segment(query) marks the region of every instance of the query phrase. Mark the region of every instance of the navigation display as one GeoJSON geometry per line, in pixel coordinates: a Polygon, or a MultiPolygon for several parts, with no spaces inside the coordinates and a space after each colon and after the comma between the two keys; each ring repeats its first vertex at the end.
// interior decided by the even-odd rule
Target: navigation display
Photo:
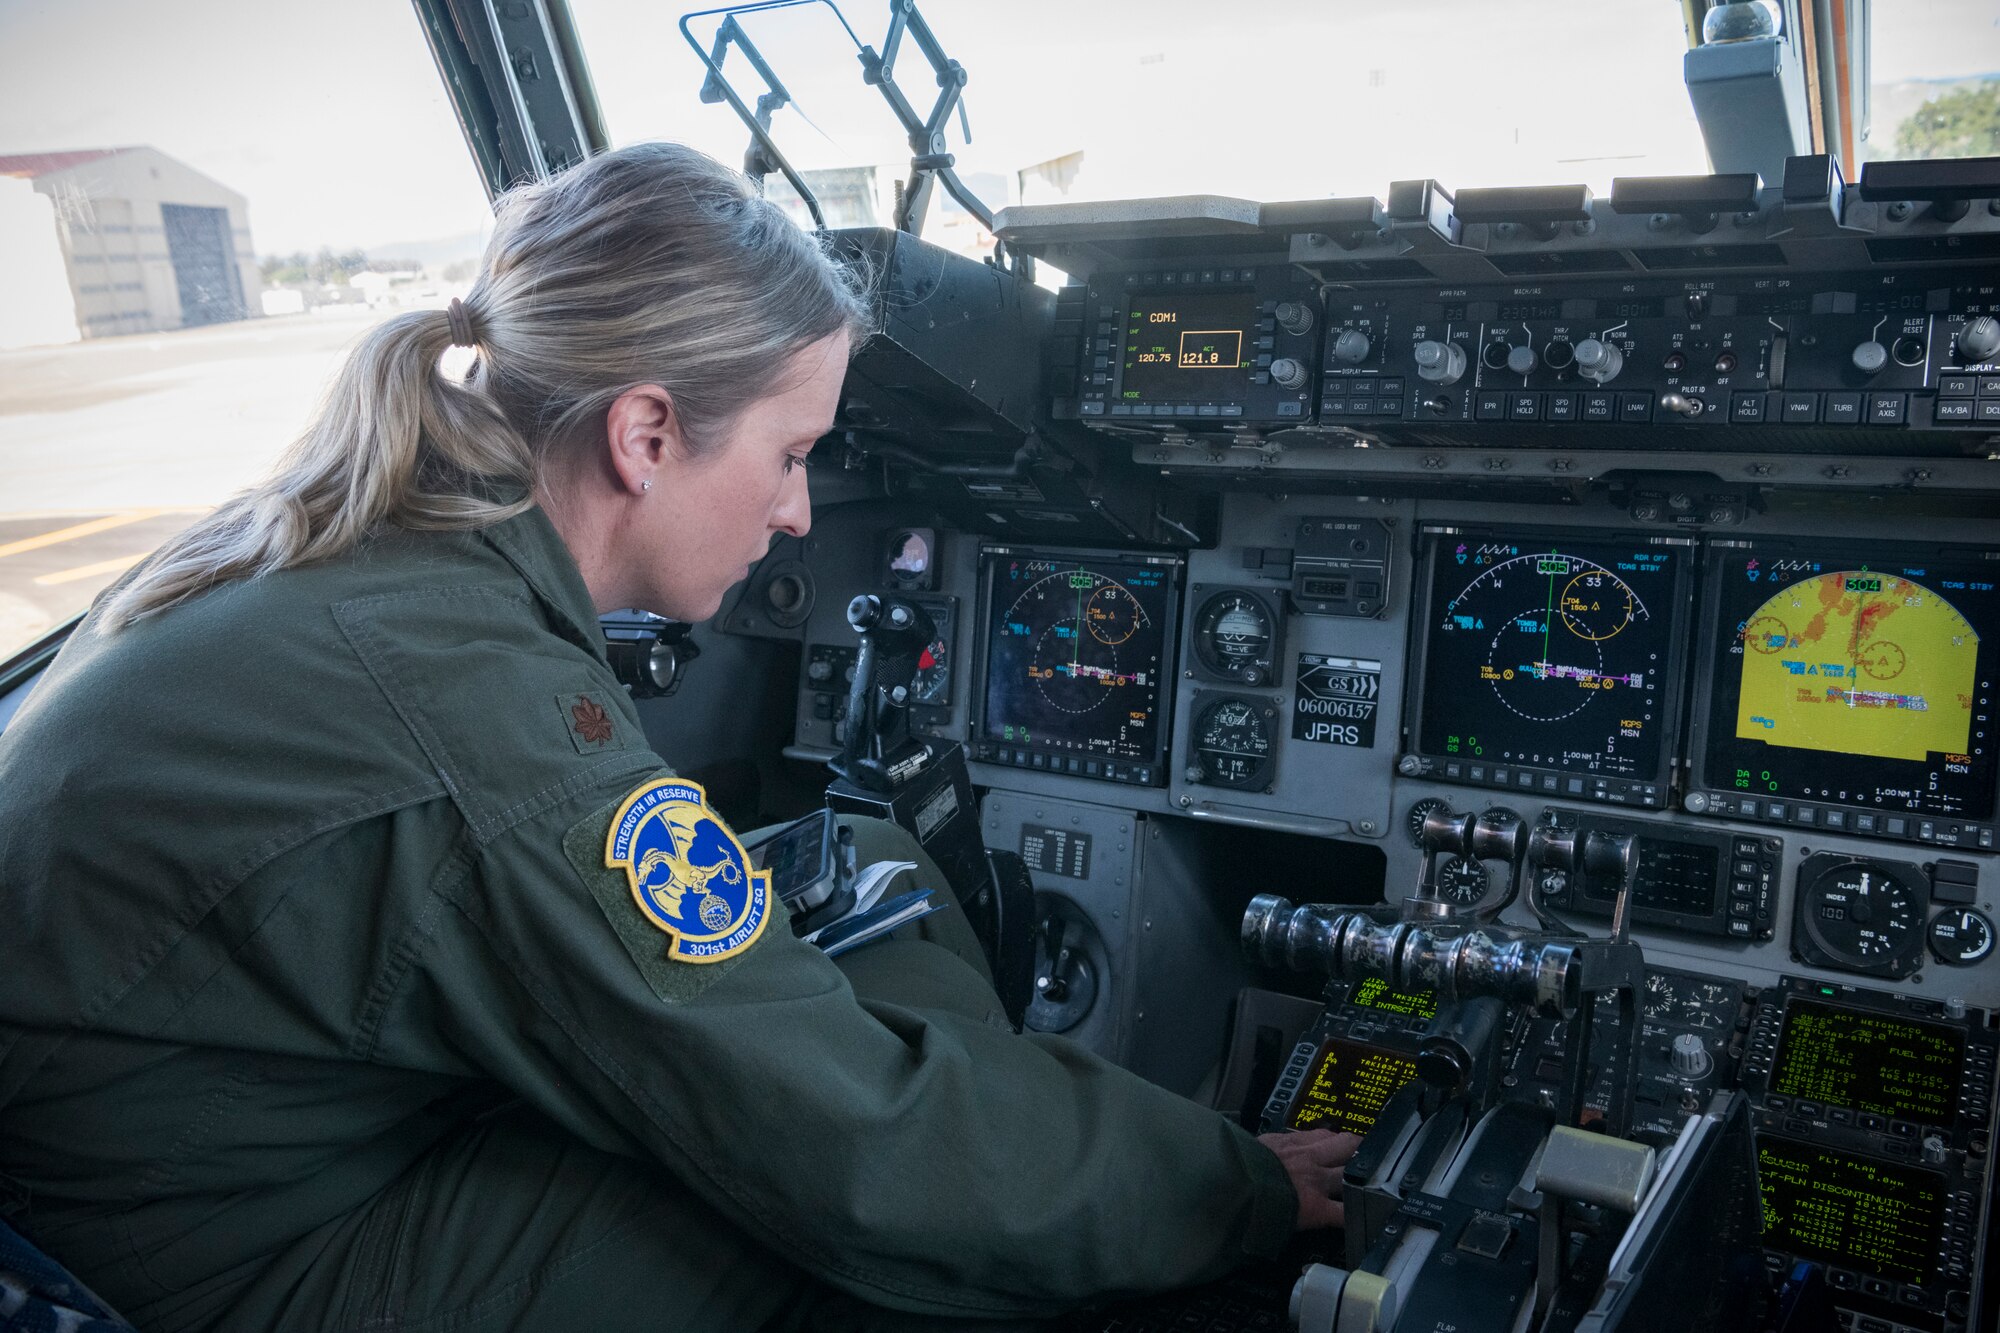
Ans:
{"type": "Polygon", "coordinates": [[[1769,1088],[1770,1093],[1851,1108],[1860,1112],[1951,1129],[1957,1120],[1959,1087],[1966,1040],[1958,1028],[1840,1008],[1814,1001],[1794,999],[1789,1005],[1769,1088]]]}
{"type": "Polygon", "coordinates": [[[1765,1245],[1901,1282],[1921,1284],[1937,1275],[1937,1248],[1945,1217],[1946,1191],[1943,1176],[1931,1171],[1834,1152],[1766,1134],[1759,1139],[1757,1157],[1765,1220],[1765,1245]]]}
{"type": "Polygon", "coordinates": [[[1233,401],[1242,397],[1253,367],[1257,305],[1255,293],[1247,289],[1236,292],[1165,292],[1134,295],[1129,303],[1119,392],[1124,401],[1173,404],[1233,401]]]}
{"type": "Polygon", "coordinates": [[[1674,616],[1685,574],[1686,551],[1677,546],[1578,538],[1540,538],[1494,531],[1442,531],[1434,535],[1417,741],[1419,753],[1449,760],[1533,766],[1563,772],[1650,781],[1663,773],[1680,654],[1674,616]]]}
{"type": "Polygon", "coordinates": [[[1757,542],[1717,552],[1711,571],[1717,636],[1705,761],[1709,786],[1763,797],[1820,800],[1876,809],[1985,820],[1994,812],[1996,754],[1991,701],[1996,667],[1992,635],[2000,629],[2000,566],[1965,551],[1938,558],[1843,548],[1757,542]]]}
{"type": "Polygon", "coordinates": [[[1048,754],[1157,765],[1164,749],[1167,716],[1162,704],[1162,683],[1179,562],[1169,558],[1100,558],[990,547],[981,552],[986,603],[986,658],[980,735],[986,740],[1048,754]]]}
{"type": "Polygon", "coordinates": [[[1405,1056],[1337,1038],[1325,1040],[1313,1058],[1308,1077],[1301,1086],[1285,1123],[1292,1130],[1320,1128],[1365,1135],[1373,1128],[1387,1100],[1417,1074],[1414,1062],[1405,1056]]]}

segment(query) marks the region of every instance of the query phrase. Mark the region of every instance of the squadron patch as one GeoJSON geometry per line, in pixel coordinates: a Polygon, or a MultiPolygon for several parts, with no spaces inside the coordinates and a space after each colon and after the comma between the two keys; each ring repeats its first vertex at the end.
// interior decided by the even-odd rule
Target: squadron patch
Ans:
{"type": "Polygon", "coordinates": [[[754,869],[740,842],[709,808],[701,785],[677,778],[657,778],[646,783],[624,801],[612,819],[604,853],[606,867],[625,869],[633,898],[646,920],[672,938],[669,957],[691,963],[715,963],[741,953],[757,940],[770,916],[769,874],[754,869]]]}

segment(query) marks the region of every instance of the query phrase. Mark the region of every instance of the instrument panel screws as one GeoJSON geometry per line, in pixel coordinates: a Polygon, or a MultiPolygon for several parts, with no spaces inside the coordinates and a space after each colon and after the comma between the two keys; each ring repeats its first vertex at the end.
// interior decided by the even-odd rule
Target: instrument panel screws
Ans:
{"type": "Polygon", "coordinates": [[[1886,210],[1886,215],[1889,220],[1899,222],[1906,220],[1911,216],[1913,209],[1911,204],[1906,201],[1898,201],[1890,204],[1886,210]]]}

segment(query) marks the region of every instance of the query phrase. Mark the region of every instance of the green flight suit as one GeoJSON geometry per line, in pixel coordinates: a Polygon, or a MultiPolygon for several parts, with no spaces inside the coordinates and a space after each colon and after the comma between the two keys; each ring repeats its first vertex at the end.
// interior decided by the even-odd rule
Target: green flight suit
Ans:
{"type": "Polygon", "coordinates": [[[753,945],[719,963],[675,962],[604,848],[619,803],[666,770],[605,660],[587,588],[546,516],[536,510],[478,533],[390,535],[343,559],[225,587],[107,637],[85,621],[0,740],[0,1199],[26,1199],[13,1218],[140,1327],[805,1328],[824,1298],[939,1317],[1018,1317],[1208,1278],[1287,1240],[1297,1201],[1278,1159],[1232,1124],[1055,1038],[1008,1032],[962,924],[866,947],[837,965],[793,937],[779,906],[753,945]]]}

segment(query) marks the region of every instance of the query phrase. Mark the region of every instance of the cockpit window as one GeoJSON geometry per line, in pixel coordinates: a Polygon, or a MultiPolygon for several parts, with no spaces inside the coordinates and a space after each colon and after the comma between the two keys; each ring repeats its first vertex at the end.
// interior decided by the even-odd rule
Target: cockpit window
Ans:
{"type": "Polygon", "coordinates": [[[62,623],[170,535],[264,472],[302,427],[345,350],[369,325],[414,305],[441,305],[468,283],[492,214],[408,0],[358,0],[329,11],[235,0],[227,3],[119,7],[64,5],[0,7],[0,407],[0,660],[62,623]]]}
{"type": "MultiPolygon", "coordinates": [[[[1028,0],[1003,6],[935,0],[922,9],[946,54],[966,67],[965,125],[954,116],[947,137],[962,179],[988,206],[1211,193],[1265,200],[1384,194],[1392,180],[1432,176],[1454,187],[1580,182],[1605,192],[1614,176],[1705,172],[1709,165],[1680,68],[1688,44],[1679,6],[1652,0],[1479,4],[1448,0],[1372,7],[1283,0],[1218,5],[1205,0],[1028,0]]],[[[736,17],[792,98],[772,115],[772,136],[824,195],[832,225],[886,221],[898,180],[908,175],[910,149],[883,98],[863,83],[854,41],[880,49],[888,7],[877,0],[844,0],[839,17],[824,3],[762,9],[736,17]]],[[[705,71],[666,10],[614,0],[577,0],[573,5],[613,141],[675,136],[731,161],[740,161],[749,136],[726,106],[696,101],[705,71]]],[[[941,194],[928,217],[927,239],[974,252],[965,217],[941,194]]],[[[937,91],[929,66],[907,42],[896,71],[912,102],[927,111],[937,91]]],[[[723,66],[748,105],[766,88],[734,47],[723,66]]],[[[689,25],[706,44],[722,19],[710,15],[689,25]]]]}
{"type": "Polygon", "coordinates": [[[2000,10],[1989,0],[1900,0],[1871,6],[1867,116],[1872,128],[1861,148],[1861,159],[1954,158],[2000,155],[2000,10]]]}

